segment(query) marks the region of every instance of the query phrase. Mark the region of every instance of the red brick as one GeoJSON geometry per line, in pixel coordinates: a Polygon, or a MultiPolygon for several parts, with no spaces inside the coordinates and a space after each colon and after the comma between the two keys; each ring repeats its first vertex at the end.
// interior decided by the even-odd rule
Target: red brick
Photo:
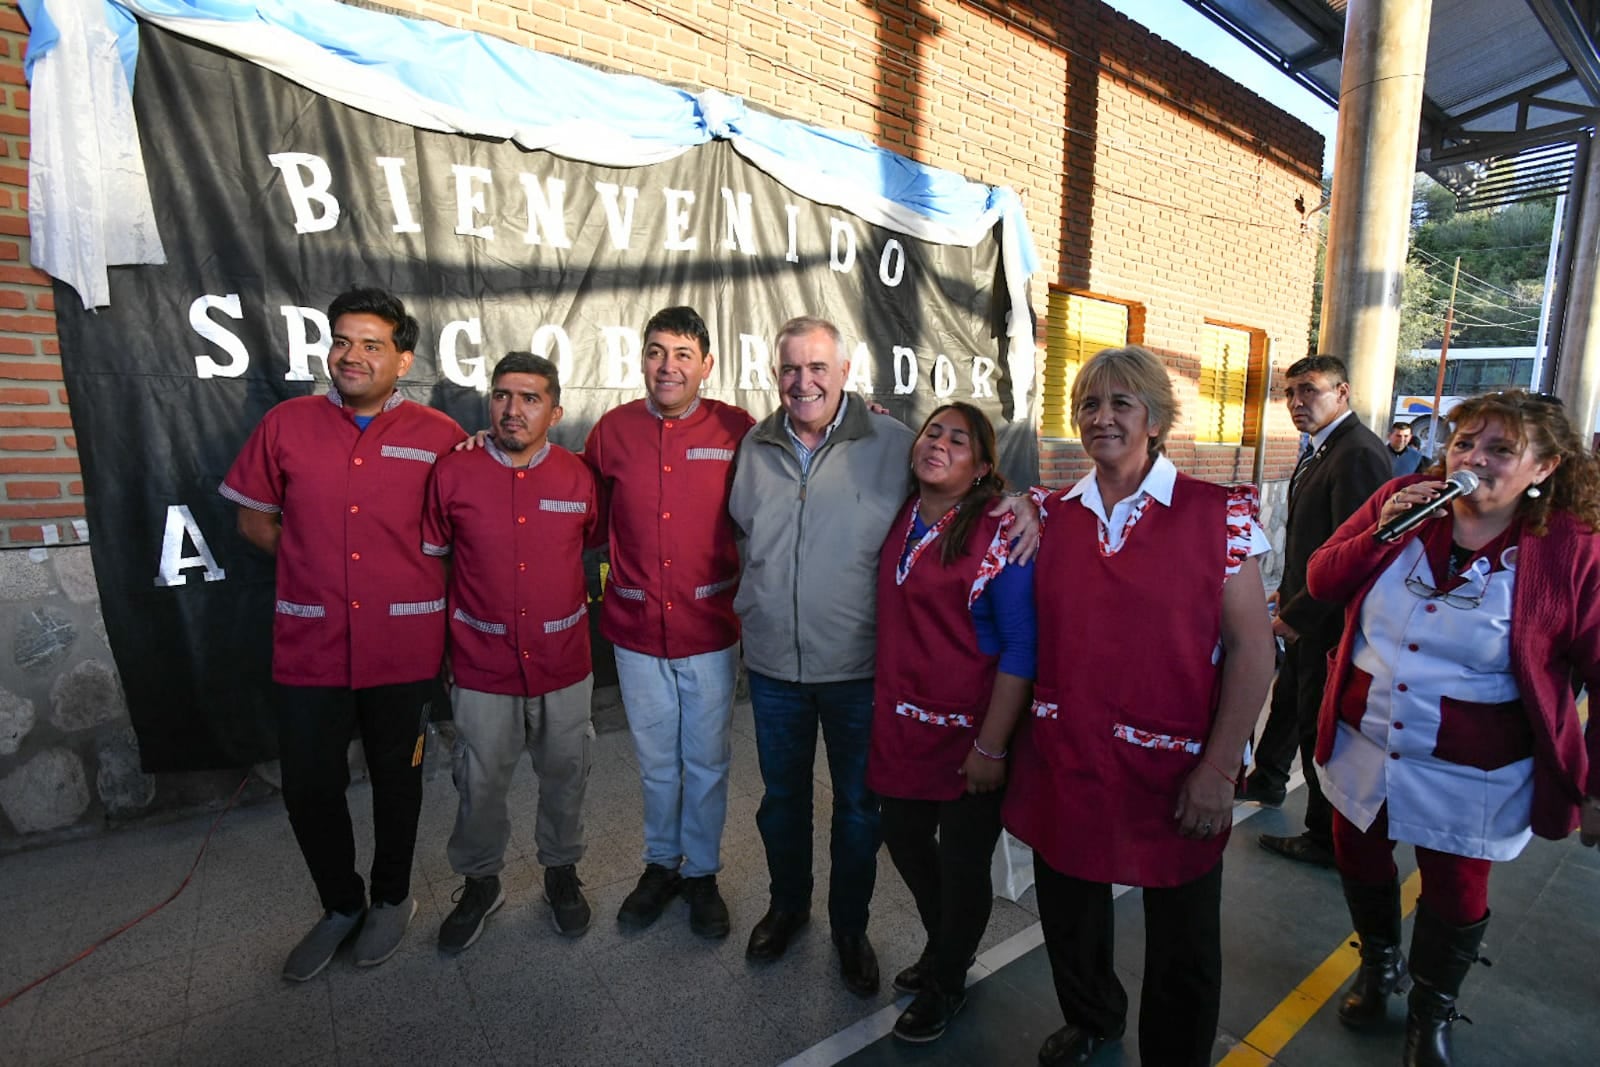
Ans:
{"type": "Polygon", "coordinates": [[[29,435],[0,435],[0,451],[55,451],[58,447],[57,437],[50,435],[27,434],[29,435]]]}
{"type": "Polygon", "coordinates": [[[48,404],[50,400],[50,392],[46,389],[14,388],[6,388],[0,387],[0,405],[33,405],[48,404]]]}
{"type": "Polygon", "coordinates": [[[83,504],[63,501],[44,504],[14,504],[0,505],[0,519],[43,518],[58,518],[81,517],[86,513],[83,504]]]}
{"type": "Polygon", "coordinates": [[[14,7],[8,5],[0,8],[0,29],[26,35],[30,32],[29,26],[14,7]]]}
{"type": "Polygon", "coordinates": [[[11,166],[0,166],[0,184],[15,186],[23,188],[27,188],[29,181],[28,173],[26,168],[11,166]]]}
{"type": "Polygon", "coordinates": [[[54,295],[52,291],[38,292],[34,296],[34,307],[39,310],[55,312],[54,295]]]}
{"type": "Polygon", "coordinates": [[[15,332],[42,334],[55,334],[56,326],[54,316],[34,315],[0,315],[0,330],[15,332]]]}
{"type": "Polygon", "coordinates": [[[51,356],[60,356],[59,341],[53,337],[41,339],[40,344],[40,350],[44,355],[51,356]]]}
{"type": "Polygon", "coordinates": [[[71,417],[66,412],[28,412],[0,411],[0,428],[71,428],[71,417]]]}
{"type": "Polygon", "coordinates": [[[17,291],[0,289],[0,308],[8,309],[27,310],[29,301],[24,293],[17,291]]]}
{"type": "MultiPolygon", "coordinates": [[[[42,382],[61,382],[61,365],[57,363],[41,363],[0,363],[0,378],[13,378],[19,381],[42,382]]],[[[0,352],[8,352],[4,344],[12,338],[0,338],[0,352]]]]}
{"type": "MultiPolygon", "coordinates": [[[[17,338],[0,336],[0,354],[11,355],[34,355],[37,351],[36,341],[29,338],[17,338]]],[[[10,366],[21,366],[21,364],[6,364],[10,366]]],[[[34,375],[24,375],[29,378],[34,375]]]]}
{"type": "Polygon", "coordinates": [[[69,494],[81,497],[84,493],[84,482],[75,480],[68,483],[67,490],[69,494]]]}
{"type": "Polygon", "coordinates": [[[62,492],[59,483],[49,482],[23,482],[13,481],[5,484],[6,498],[12,500],[52,500],[61,498],[62,492]]]}
{"type": "Polygon", "coordinates": [[[0,474],[42,474],[59,473],[72,474],[81,472],[80,462],[75,458],[67,457],[31,457],[27,458],[0,458],[0,474]]]}
{"type": "Polygon", "coordinates": [[[12,526],[9,532],[9,540],[13,543],[38,543],[43,541],[43,531],[41,526],[35,525],[12,526]]]}
{"type": "Polygon", "coordinates": [[[21,258],[21,247],[17,242],[7,241],[0,241],[0,261],[9,262],[18,262],[21,258]]]}

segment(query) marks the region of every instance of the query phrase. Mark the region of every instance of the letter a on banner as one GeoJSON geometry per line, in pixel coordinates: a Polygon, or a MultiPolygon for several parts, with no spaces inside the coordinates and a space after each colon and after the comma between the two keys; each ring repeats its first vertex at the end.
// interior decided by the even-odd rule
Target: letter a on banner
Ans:
{"type": "Polygon", "coordinates": [[[184,570],[196,567],[204,567],[204,580],[208,582],[225,580],[225,572],[217,563],[207,544],[205,538],[187,505],[174,505],[168,507],[159,568],[154,584],[161,588],[185,585],[187,580],[184,570]],[[183,541],[186,534],[199,554],[192,556],[183,555],[183,541]]]}

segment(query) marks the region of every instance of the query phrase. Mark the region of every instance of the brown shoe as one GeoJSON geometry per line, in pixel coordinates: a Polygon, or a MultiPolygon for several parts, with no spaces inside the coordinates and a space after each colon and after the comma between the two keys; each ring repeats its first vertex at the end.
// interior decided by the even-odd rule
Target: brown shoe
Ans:
{"type": "Polygon", "coordinates": [[[1335,854],[1330,846],[1305,834],[1292,837],[1285,837],[1263,834],[1257,839],[1261,848],[1297,862],[1328,869],[1336,868],[1335,854]]]}

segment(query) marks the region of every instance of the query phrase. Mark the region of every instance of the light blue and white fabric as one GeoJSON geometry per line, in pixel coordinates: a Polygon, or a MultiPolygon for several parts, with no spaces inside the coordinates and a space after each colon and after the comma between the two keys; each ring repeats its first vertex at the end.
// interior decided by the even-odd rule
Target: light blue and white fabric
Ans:
{"type": "Polygon", "coordinates": [[[108,304],[107,265],[164,262],[151,218],[142,169],[125,165],[139,157],[130,104],[139,20],[221,49],[349,106],[424,129],[511,140],[524,147],[599,166],[637,166],[665,161],[711,139],[727,139],[739,154],[802,197],[846,210],[870,223],[929,242],[971,247],[988,238],[998,223],[1010,307],[1008,356],[1014,381],[1033,381],[1033,324],[1027,301],[1027,280],[1039,265],[1019,199],[1009,188],[989,186],[904,158],[853,133],[818,128],[751,109],[740,99],[710,89],[697,94],[632,75],[608,73],[488,36],[321,0],[20,0],[33,31],[27,60],[33,87],[34,171],[50,168],[30,206],[35,264],[74,286],[87,308],[108,304]],[[89,83],[61,74],[89,61],[103,73],[89,83]],[[71,159],[70,146],[92,142],[113,148],[71,159]],[[97,183],[109,193],[84,197],[97,183]]]}

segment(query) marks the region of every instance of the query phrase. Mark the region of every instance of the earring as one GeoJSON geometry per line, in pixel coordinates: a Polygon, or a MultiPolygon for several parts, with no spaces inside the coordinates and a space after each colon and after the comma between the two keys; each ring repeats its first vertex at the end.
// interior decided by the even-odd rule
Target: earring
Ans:
{"type": "Polygon", "coordinates": [[[978,476],[973,479],[972,484],[975,487],[981,485],[984,479],[984,476],[978,476]]]}
{"type": "Polygon", "coordinates": [[[1537,483],[1529,486],[1526,492],[1526,496],[1531,499],[1537,499],[1543,494],[1537,483]]]}

